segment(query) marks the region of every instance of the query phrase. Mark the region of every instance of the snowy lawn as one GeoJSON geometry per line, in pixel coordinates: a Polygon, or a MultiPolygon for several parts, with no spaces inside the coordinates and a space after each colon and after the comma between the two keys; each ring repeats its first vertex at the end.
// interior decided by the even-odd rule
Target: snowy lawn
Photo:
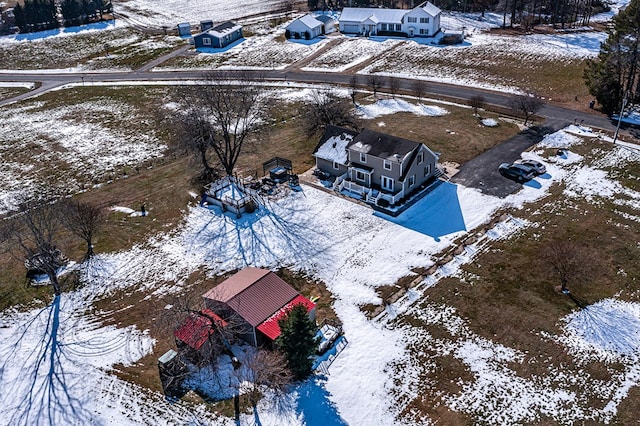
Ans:
{"type": "MultiPolygon", "coordinates": [[[[79,363],[87,375],[66,388],[70,391],[54,400],[35,399],[29,420],[50,414],[59,421],[81,420],[88,410],[96,419],[110,419],[121,424],[135,424],[141,406],[153,399],[158,408],[157,417],[169,422],[180,418],[184,405],[170,407],[155,396],[143,397],[144,391],[112,377],[107,369],[115,363],[133,363],[151,350],[151,338],[167,338],[163,336],[147,336],[133,328],[100,327],[88,309],[92,302],[131,287],[151,297],[178,293],[191,273],[203,267],[212,276],[249,265],[270,268],[287,267],[323,281],[335,298],[334,309],[342,322],[349,345],[330,368],[331,376],[313,379],[291,391],[287,410],[277,411],[268,397],[259,406],[260,419],[266,424],[310,424],[322,417],[335,424],[413,424],[416,417],[423,418],[427,414],[399,415],[418,394],[420,372],[435,365],[425,359],[416,342],[430,342],[433,359],[453,357],[466,366],[454,391],[438,390],[440,404],[448,410],[463,412],[483,422],[531,422],[543,415],[561,422],[585,418],[610,419],[626,392],[639,379],[632,369],[598,382],[598,390],[611,399],[607,409],[591,413],[586,396],[569,387],[574,382],[554,369],[544,376],[524,377],[510,366],[525,359],[525,352],[477,335],[466,325],[470,321],[445,304],[417,304],[434,289],[447,288],[435,282],[409,293],[409,297],[399,301],[395,314],[382,321],[370,320],[359,307],[368,304],[382,304],[377,288],[391,285],[417,268],[425,269],[433,265],[433,256],[450,247],[453,241],[478,229],[498,210],[507,207],[522,208],[534,201],[547,197],[553,183],[563,181],[569,196],[583,197],[587,176],[597,176],[601,184],[593,197],[615,193],[637,201],[639,193],[608,183],[595,164],[583,164],[584,157],[569,151],[566,157],[542,157],[555,154],[555,146],[579,146],[582,139],[568,132],[590,134],[589,129],[573,127],[550,136],[526,156],[544,160],[549,172],[507,199],[490,198],[477,191],[447,183],[443,184],[393,221],[375,214],[369,209],[312,188],[269,202],[254,214],[235,219],[218,211],[192,206],[186,214],[184,225],[127,251],[100,255],[90,269],[83,269],[82,277],[85,287],[61,297],[64,315],[58,316],[59,330],[91,330],[92,339],[85,340],[60,332],[61,347],[71,352],[78,341],[85,342],[81,354],[110,353],[108,360],[96,367],[90,356],[81,362],[63,352],[54,368],[72,372],[80,371],[72,363],[79,363]],[[394,327],[393,317],[404,312],[428,324],[438,324],[448,329],[451,337],[443,338],[408,326],[394,327]],[[113,390],[129,386],[134,398],[125,405],[113,390]],[[75,403],[80,407],[76,412],[63,408],[75,403]],[[627,375],[624,390],[619,374],[627,375]]],[[[14,366],[5,364],[2,381],[11,379],[15,392],[4,394],[2,404],[8,416],[19,413],[31,383],[52,385],[36,358],[28,357],[34,347],[17,343],[26,325],[34,336],[49,336],[50,322],[31,319],[57,312],[55,303],[38,316],[38,311],[3,315],[3,351],[26,360],[25,369],[36,372],[20,381],[14,366]]],[[[489,229],[477,250],[503,240],[522,226],[532,227],[531,221],[512,228],[499,222],[489,229]]],[[[468,250],[468,255],[442,267],[441,276],[458,277],[462,264],[474,261],[476,250],[468,250]]],[[[581,337],[579,324],[567,318],[566,332],[592,349],[595,337],[581,337]]],[[[620,163],[620,148],[602,156],[602,164],[620,163]]],[[[56,345],[48,346],[46,337],[35,349],[56,356],[56,345]]],[[[638,315],[633,303],[619,318],[638,315]]],[[[622,363],[638,346],[626,344],[622,363]]],[[[209,417],[202,409],[192,414],[202,422],[209,417]]],[[[581,344],[571,344],[566,353],[574,353],[581,344]]],[[[607,346],[603,350],[616,353],[621,347],[607,346]]],[[[550,342],[557,339],[549,334],[540,336],[550,342]]],[[[127,107],[109,103],[108,109],[127,107]]],[[[243,422],[253,422],[253,416],[245,416],[243,422]]],[[[637,160],[624,157],[631,164],[637,160]]],[[[604,336],[616,331],[603,331],[604,336]]]]}
{"type": "Polygon", "coordinates": [[[39,195],[43,197],[74,193],[92,185],[123,176],[125,170],[162,155],[166,147],[153,134],[151,128],[141,133],[138,126],[130,125],[131,121],[143,121],[135,106],[123,100],[117,100],[112,97],[91,96],[89,100],[82,100],[83,89],[79,88],[76,92],[63,92],[71,98],[74,94],[80,98],[65,107],[54,101],[38,101],[5,108],[3,125],[0,129],[0,148],[1,170],[0,211],[5,212],[12,209],[17,195],[39,195]]]}
{"type": "Polygon", "coordinates": [[[132,58],[138,55],[149,55],[149,50],[153,51],[154,55],[167,49],[165,44],[176,45],[175,37],[168,37],[163,40],[159,37],[150,38],[130,28],[118,21],[111,21],[77,28],[83,31],[67,32],[63,30],[0,37],[0,55],[2,59],[0,69],[7,70],[56,69],[74,69],[74,70],[103,68],[127,68],[127,64],[135,62],[132,58]],[[151,45],[147,40],[160,40],[161,45],[151,45]],[[83,65],[87,60],[94,58],[90,65],[83,65]],[[104,58],[107,52],[107,48],[111,58],[104,58]]]}
{"type": "Polygon", "coordinates": [[[114,0],[114,9],[126,14],[132,21],[146,25],[158,27],[166,26],[173,27],[181,22],[189,22],[195,25],[202,20],[211,19],[218,21],[232,20],[256,14],[267,13],[282,10],[285,1],[280,0],[262,1],[250,0],[246,1],[230,0],[194,0],[187,3],[176,0],[114,0]]]}
{"type": "MultiPolygon", "coordinates": [[[[592,303],[581,310],[566,296],[547,292],[553,285],[549,278],[535,269],[525,278],[513,277],[527,268],[536,268],[535,255],[528,261],[521,259],[525,238],[533,246],[548,232],[560,232],[560,220],[548,218],[578,215],[589,205],[588,215],[602,227],[603,238],[622,239],[617,234],[638,238],[633,211],[640,199],[634,180],[626,184],[613,178],[617,169],[637,170],[640,154],[631,152],[625,147],[598,147],[597,136],[588,128],[572,126],[549,136],[522,157],[543,160],[547,165],[548,174],[536,178],[537,184],[523,187],[529,190],[549,180],[560,182],[565,189],[552,204],[541,203],[534,211],[524,206],[524,213],[531,222],[510,241],[501,241],[482,253],[477,253],[471,266],[458,268],[454,274],[447,273],[448,265],[442,266],[442,282],[427,280],[426,288],[387,308],[388,313],[406,313],[397,321],[409,342],[404,360],[394,361],[393,372],[397,375],[394,393],[407,404],[403,418],[410,422],[426,422],[432,416],[499,424],[536,422],[546,419],[562,423],[590,420],[599,423],[625,422],[635,417],[623,404],[631,389],[640,384],[637,360],[640,355],[640,303],[630,277],[637,272],[637,266],[626,264],[633,272],[622,269],[605,270],[589,284],[576,285],[572,292],[592,303]],[[611,294],[616,288],[629,289],[599,301],[598,295],[611,294]],[[557,147],[568,148],[566,155],[556,156],[557,147]],[[608,203],[618,206],[620,211],[607,209],[608,203]],[[594,141],[583,147],[583,140],[594,141]]],[[[460,263],[457,257],[448,262],[454,266],[460,263]]],[[[627,246],[623,240],[618,243],[621,248],[627,246]]]]}

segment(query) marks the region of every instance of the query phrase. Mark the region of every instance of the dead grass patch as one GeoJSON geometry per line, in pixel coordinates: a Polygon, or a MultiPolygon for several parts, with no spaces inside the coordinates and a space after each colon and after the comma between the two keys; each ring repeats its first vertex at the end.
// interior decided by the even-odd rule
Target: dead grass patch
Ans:
{"type": "MultiPolygon", "coordinates": [[[[541,337],[543,332],[552,335],[560,335],[559,319],[578,308],[573,301],[556,291],[557,284],[547,265],[540,261],[545,242],[557,238],[568,238],[596,251],[600,259],[597,275],[570,288],[573,294],[590,304],[621,293],[624,298],[637,298],[637,287],[629,277],[640,277],[640,252],[631,248],[630,242],[640,241],[640,227],[616,213],[609,202],[604,200],[588,201],[564,197],[561,186],[555,186],[547,198],[510,213],[534,221],[537,225],[524,229],[509,240],[494,242],[490,248],[477,256],[473,263],[462,266],[464,279],[452,278],[444,279],[426,292],[429,301],[454,307],[472,332],[479,336],[514,349],[524,354],[523,363],[512,363],[508,366],[521,377],[544,377],[554,370],[605,381],[623,369],[623,365],[595,362],[579,365],[560,343],[541,337]]],[[[420,412],[434,419],[444,415],[456,416],[437,404],[423,404],[418,398],[411,403],[407,413],[420,412]]],[[[443,392],[449,379],[454,381],[464,373],[459,367],[444,364],[443,370],[430,378],[440,377],[436,388],[443,392]]],[[[587,389],[576,387],[575,391],[587,397],[589,407],[603,408],[607,401],[587,389]]],[[[445,340],[451,337],[432,326],[425,326],[408,318],[403,321],[414,327],[422,328],[436,338],[445,340]]],[[[636,391],[636,399],[620,405],[619,419],[627,419],[638,405],[636,391]]],[[[600,146],[595,143],[574,147],[589,159],[600,146]]],[[[418,345],[411,352],[417,354],[430,351],[429,344],[422,346],[418,345]]],[[[426,369],[420,374],[430,374],[433,369],[426,369]]]]}

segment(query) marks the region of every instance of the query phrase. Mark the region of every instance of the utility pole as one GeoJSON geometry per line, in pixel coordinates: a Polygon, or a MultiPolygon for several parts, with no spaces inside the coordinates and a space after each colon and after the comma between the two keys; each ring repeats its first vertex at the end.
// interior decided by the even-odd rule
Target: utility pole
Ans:
{"type": "Polygon", "coordinates": [[[619,114],[618,121],[616,129],[613,140],[614,145],[615,144],[617,140],[621,123],[623,113],[627,103],[627,93],[625,93],[625,94],[622,101],[622,106],[619,114]]]}

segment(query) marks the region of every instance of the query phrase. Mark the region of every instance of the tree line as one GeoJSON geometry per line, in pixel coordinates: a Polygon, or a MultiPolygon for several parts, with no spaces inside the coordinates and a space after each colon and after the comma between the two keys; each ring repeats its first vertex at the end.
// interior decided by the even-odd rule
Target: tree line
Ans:
{"type": "Polygon", "coordinates": [[[105,14],[112,13],[112,4],[110,0],[64,0],[60,1],[50,0],[24,0],[23,3],[17,3],[14,8],[14,13],[15,25],[24,33],[47,30],[57,28],[61,26],[70,27],[103,20],[105,14]]]}
{"type": "Polygon", "coordinates": [[[632,0],[630,4],[613,19],[613,25],[608,31],[608,38],[602,45],[597,59],[589,60],[584,75],[586,84],[590,92],[597,100],[603,112],[609,115],[619,112],[626,104],[637,104],[640,100],[640,0],[632,0]]]}

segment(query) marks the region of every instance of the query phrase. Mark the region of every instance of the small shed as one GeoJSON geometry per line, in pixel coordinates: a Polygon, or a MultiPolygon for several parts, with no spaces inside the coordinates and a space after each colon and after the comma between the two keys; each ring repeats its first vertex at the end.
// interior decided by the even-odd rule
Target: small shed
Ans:
{"type": "Polygon", "coordinates": [[[187,37],[191,36],[191,27],[190,23],[186,22],[188,23],[180,23],[177,25],[178,35],[182,37],[187,37]]]}
{"type": "Polygon", "coordinates": [[[194,44],[196,48],[222,48],[227,46],[237,40],[241,39],[243,35],[242,32],[242,26],[230,21],[226,22],[213,27],[195,36],[194,37],[194,44]]]}
{"type": "Polygon", "coordinates": [[[323,34],[328,34],[336,31],[336,27],[338,23],[335,19],[330,16],[326,15],[317,15],[319,16],[314,17],[324,25],[323,30],[323,34]]]}
{"type": "Polygon", "coordinates": [[[200,22],[200,31],[203,32],[213,28],[214,24],[212,20],[204,20],[200,22]]]}

